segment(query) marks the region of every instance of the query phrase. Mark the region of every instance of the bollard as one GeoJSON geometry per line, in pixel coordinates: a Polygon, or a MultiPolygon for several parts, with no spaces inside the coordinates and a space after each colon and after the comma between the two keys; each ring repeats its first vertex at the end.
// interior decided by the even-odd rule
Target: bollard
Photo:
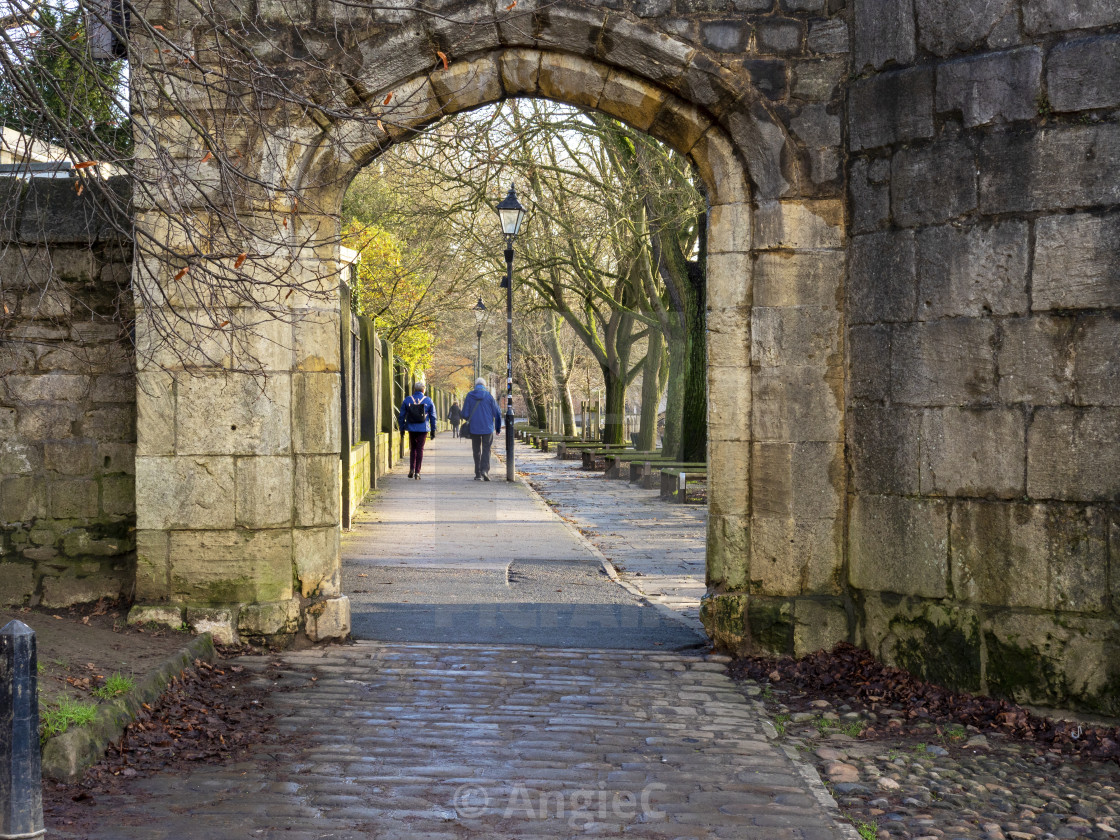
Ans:
{"type": "Polygon", "coordinates": [[[36,642],[34,631],[22,622],[14,619],[0,631],[0,840],[27,840],[44,836],[38,702],[36,642]]]}

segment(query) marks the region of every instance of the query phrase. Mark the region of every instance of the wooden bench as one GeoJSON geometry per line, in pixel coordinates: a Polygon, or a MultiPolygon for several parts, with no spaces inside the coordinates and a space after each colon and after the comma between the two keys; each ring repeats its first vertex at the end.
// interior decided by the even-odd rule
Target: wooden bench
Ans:
{"type": "Polygon", "coordinates": [[[707,470],[706,465],[700,465],[690,468],[684,467],[660,468],[660,499],[683,504],[687,503],[686,496],[687,484],[689,480],[707,480],[707,470]]]}
{"type": "Polygon", "coordinates": [[[606,455],[620,452],[628,450],[628,446],[623,444],[615,445],[606,445],[599,443],[593,448],[581,448],[581,452],[583,469],[590,470],[599,469],[599,461],[604,460],[606,455]]]}
{"type": "Polygon", "coordinates": [[[663,468],[694,469],[703,469],[706,465],[702,463],[676,461],[666,458],[644,458],[629,461],[628,479],[630,484],[635,484],[644,489],[651,489],[655,486],[654,474],[663,468]]]}
{"type": "Polygon", "coordinates": [[[598,441],[588,441],[580,439],[570,441],[558,442],[556,447],[557,451],[557,457],[563,459],[580,460],[582,451],[586,450],[601,449],[604,445],[598,441]]]}
{"type": "Polygon", "coordinates": [[[578,439],[572,437],[558,434],[540,432],[532,433],[532,442],[541,452],[548,452],[550,443],[559,444],[563,442],[573,441],[578,439]]]}
{"type": "Polygon", "coordinates": [[[604,477],[608,479],[620,479],[629,477],[629,469],[623,475],[623,465],[639,460],[655,461],[668,460],[667,456],[663,456],[657,451],[626,451],[609,453],[604,456],[605,466],[604,477]]]}

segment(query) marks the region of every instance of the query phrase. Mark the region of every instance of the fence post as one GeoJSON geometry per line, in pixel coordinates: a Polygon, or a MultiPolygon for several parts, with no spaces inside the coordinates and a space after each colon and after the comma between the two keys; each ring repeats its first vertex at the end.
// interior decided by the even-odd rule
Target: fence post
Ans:
{"type": "Polygon", "coordinates": [[[39,732],[36,643],[34,631],[21,621],[13,620],[0,631],[0,809],[0,840],[44,837],[45,833],[43,821],[39,732]]]}

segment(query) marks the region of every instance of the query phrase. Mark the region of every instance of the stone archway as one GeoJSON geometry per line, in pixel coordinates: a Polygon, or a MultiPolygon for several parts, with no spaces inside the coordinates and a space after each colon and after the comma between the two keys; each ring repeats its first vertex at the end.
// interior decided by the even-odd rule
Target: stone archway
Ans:
{"type": "MultiPolygon", "coordinates": [[[[842,290],[844,271],[841,199],[803,196],[800,158],[785,127],[741,73],[715,61],[704,51],[638,18],[576,3],[541,3],[515,21],[498,15],[489,23],[440,17],[418,24],[407,19],[358,47],[362,62],[350,85],[373,102],[392,93],[397,105],[392,122],[379,128],[313,119],[290,120],[269,137],[274,160],[286,161],[285,178],[319,210],[291,215],[293,241],[332,242],[339,223],[334,212],[351,175],[389,146],[447,114],[516,96],[535,96],[602,111],[662,140],[695,160],[709,197],[708,332],[710,506],[705,623],[718,643],[735,647],[747,639],[770,649],[813,649],[848,636],[848,621],[841,603],[844,521],[842,290]],[[432,69],[433,45],[457,45],[448,67],[432,69]]],[[[233,347],[223,363],[189,373],[156,357],[140,375],[137,472],[138,522],[138,603],[192,610],[197,619],[265,635],[281,634],[304,622],[314,639],[342,626],[348,607],[338,588],[337,432],[331,422],[338,400],[338,364],[325,337],[337,331],[337,308],[326,289],[322,301],[293,300],[294,324],[262,327],[260,341],[285,348],[264,375],[247,380],[233,347]]],[[[338,253],[306,246],[294,264],[322,277],[338,253]]],[[[156,207],[137,222],[150,231],[168,225],[169,208],[156,207]]]]}

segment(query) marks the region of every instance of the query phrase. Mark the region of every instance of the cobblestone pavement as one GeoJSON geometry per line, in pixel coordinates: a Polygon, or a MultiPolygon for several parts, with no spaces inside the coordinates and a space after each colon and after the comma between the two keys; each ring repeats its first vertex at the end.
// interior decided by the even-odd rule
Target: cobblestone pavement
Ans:
{"type": "Polygon", "coordinates": [[[127,796],[100,798],[93,808],[105,815],[93,833],[75,834],[52,830],[51,836],[125,840],[282,837],[447,840],[454,838],[563,838],[589,836],[640,838],[732,838],[739,840],[830,840],[854,837],[849,827],[837,825],[818,777],[789,758],[764,732],[765,724],[726,675],[723,657],[650,652],[581,650],[516,646],[360,644],[238,660],[277,688],[271,700],[281,738],[231,766],[202,768],[186,777],[157,776],[134,782],[127,796]]]}
{"type": "Polygon", "coordinates": [[[781,732],[779,742],[788,752],[813,762],[846,816],[870,838],[919,838],[923,840],[1114,840],[1120,836],[1120,768],[1114,763],[1079,760],[1041,749],[1038,745],[946,721],[906,721],[903,710],[889,707],[870,712],[854,700],[850,703],[796,695],[778,686],[747,680],[739,685],[781,732]],[[898,731],[896,737],[859,738],[867,725],[898,731]]]}
{"type": "Polygon", "coordinates": [[[658,491],[633,488],[624,480],[605,480],[600,474],[582,471],[577,462],[558,460],[553,453],[542,453],[531,447],[518,443],[517,468],[560,515],[577,528],[614,566],[623,581],[650,601],[672,610],[688,620],[696,629],[701,629],[698,615],[700,599],[705,594],[705,561],[707,506],[672,504],[660,501],[658,491]]]}

